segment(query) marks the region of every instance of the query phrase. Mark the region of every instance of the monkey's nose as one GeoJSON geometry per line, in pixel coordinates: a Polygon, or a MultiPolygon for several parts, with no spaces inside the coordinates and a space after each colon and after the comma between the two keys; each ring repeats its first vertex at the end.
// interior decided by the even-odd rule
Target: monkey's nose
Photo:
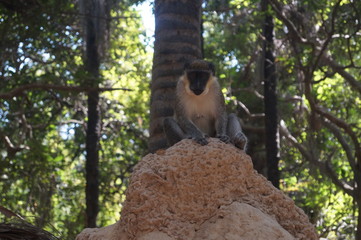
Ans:
{"type": "Polygon", "coordinates": [[[194,89],[192,90],[195,95],[199,95],[202,94],[203,90],[204,89],[194,89]]]}

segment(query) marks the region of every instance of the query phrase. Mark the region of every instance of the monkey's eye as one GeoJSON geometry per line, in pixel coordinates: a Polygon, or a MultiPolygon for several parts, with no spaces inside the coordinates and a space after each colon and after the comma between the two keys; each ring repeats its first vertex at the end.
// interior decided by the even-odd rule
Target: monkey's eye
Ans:
{"type": "Polygon", "coordinates": [[[210,75],[210,73],[205,71],[191,71],[187,73],[188,78],[191,82],[198,81],[203,82],[208,80],[210,75]]]}

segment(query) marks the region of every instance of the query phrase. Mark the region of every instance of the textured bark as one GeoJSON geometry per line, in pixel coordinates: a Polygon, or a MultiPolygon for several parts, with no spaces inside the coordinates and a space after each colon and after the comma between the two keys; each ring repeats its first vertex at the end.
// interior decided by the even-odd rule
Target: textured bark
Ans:
{"type": "Polygon", "coordinates": [[[277,93],[276,89],[277,85],[277,79],[276,75],[275,62],[272,50],[273,48],[273,17],[266,12],[268,7],[268,0],[262,0],[262,10],[266,13],[265,16],[263,33],[264,37],[263,49],[264,55],[264,96],[265,118],[266,142],[267,174],[268,180],[270,180],[275,187],[279,188],[280,173],[278,168],[279,158],[279,137],[278,120],[277,97],[277,93]]]}
{"type": "Polygon", "coordinates": [[[173,112],[176,82],[182,73],[184,63],[189,60],[202,57],[201,44],[201,5],[202,1],[198,0],[177,1],[175,0],[156,0],[154,5],[155,23],[155,33],[154,52],[152,76],[150,110],[150,131],[149,148],[150,152],[154,152],[159,149],[164,148],[167,146],[163,130],[163,121],[165,117],[173,116],[173,112]]]}

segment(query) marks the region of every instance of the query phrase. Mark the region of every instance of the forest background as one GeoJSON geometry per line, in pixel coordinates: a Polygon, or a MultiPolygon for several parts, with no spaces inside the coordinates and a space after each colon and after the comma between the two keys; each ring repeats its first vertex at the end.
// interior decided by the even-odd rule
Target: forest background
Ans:
{"type": "MultiPolygon", "coordinates": [[[[32,0],[22,1],[0,0],[0,205],[25,217],[27,221],[63,239],[73,239],[84,227],[105,226],[119,220],[124,195],[133,166],[149,151],[150,125],[150,109],[153,56],[153,37],[146,33],[138,5],[144,1],[96,0],[92,1],[72,0],[32,0]]],[[[361,110],[361,69],[361,0],[300,0],[296,1],[258,0],[209,0],[202,3],[202,55],[217,66],[217,75],[222,85],[229,111],[237,113],[250,142],[247,153],[251,155],[256,169],[295,201],[308,215],[321,236],[330,239],[361,239],[360,215],[361,195],[361,110]],[[273,138],[266,132],[270,125],[266,119],[270,117],[277,120],[273,138]],[[270,90],[276,101],[271,112],[267,106],[266,93],[270,90]],[[266,89],[267,83],[268,63],[274,71],[271,89],[266,89]],[[268,141],[274,144],[273,152],[269,153],[268,141]]],[[[145,2],[157,12],[157,7],[170,1],[145,2]]],[[[0,214],[1,222],[10,220],[0,214]]]]}

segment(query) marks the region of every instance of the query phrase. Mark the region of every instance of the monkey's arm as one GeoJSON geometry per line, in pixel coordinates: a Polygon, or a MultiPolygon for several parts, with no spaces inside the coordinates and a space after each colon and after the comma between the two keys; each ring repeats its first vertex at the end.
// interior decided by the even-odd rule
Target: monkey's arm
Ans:
{"type": "Polygon", "coordinates": [[[178,119],[178,121],[181,127],[185,133],[187,138],[189,138],[194,140],[198,143],[202,145],[204,145],[208,144],[208,142],[205,137],[204,135],[198,127],[194,125],[191,121],[183,117],[182,117],[178,119]]]}
{"type": "Polygon", "coordinates": [[[230,142],[230,138],[226,133],[227,129],[227,125],[228,117],[226,112],[224,111],[222,111],[219,115],[216,120],[216,137],[220,139],[222,141],[226,143],[228,143],[230,142]]]}
{"type": "Polygon", "coordinates": [[[231,113],[233,114],[229,114],[228,119],[227,129],[227,133],[231,139],[231,140],[234,145],[242,150],[245,150],[247,145],[247,138],[243,132],[238,118],[235,114],[231,113]]]}
{"type": "Polygon", "coordinates": [[[218,96],[219,101],[218,99],[219,104],[215,124],[217,125],[215,126],[216,132],[216,137],[220,139],[222,141],[226,143],[228,143],[230,142],[230,138],[227,134],[227,130],[228,114],[227,115],[224,101],[225,103],[224,97],[220,89],[219,84],[218,87],[218,93],[215,95],[218,96]]]}

